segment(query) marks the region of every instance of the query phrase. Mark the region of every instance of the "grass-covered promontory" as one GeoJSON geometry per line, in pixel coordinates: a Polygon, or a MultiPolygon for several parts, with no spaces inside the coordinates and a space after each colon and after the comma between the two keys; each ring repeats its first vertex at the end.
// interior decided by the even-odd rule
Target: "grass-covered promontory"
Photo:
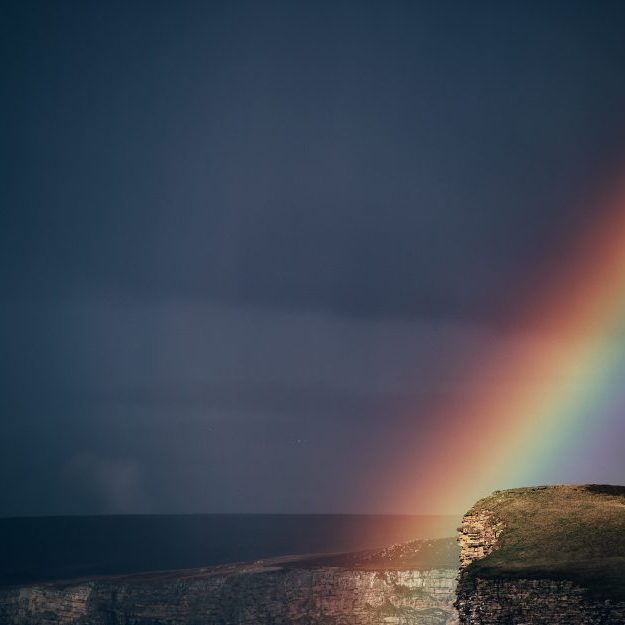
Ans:
{"type": "Polygon", "coordinates": [[[499,537],[497,548],[488,556],[471,564],[466,571],[468,576],[519,578],[543,578],[572,581],[585,588],[596,598],[625,601],[625,487],[597,485],[558,485],[497,491],[474,506],[471,513],[488,512],[503,523],[505,528],[499,537]]]}

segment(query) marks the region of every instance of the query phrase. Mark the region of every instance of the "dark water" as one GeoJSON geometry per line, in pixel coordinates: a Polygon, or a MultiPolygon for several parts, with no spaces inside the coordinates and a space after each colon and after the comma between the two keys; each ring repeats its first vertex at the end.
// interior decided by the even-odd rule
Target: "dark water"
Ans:
{"type": "Polygon", "coordinates": [[[302,515],[131,515],[121,516],[16,518],[0,519],[0,584],[5,585],[43,580],[205,566],[295,554],[324,553],[370,549],[415,539],[454,536],[458,518],[446,516],[302,515]]]}

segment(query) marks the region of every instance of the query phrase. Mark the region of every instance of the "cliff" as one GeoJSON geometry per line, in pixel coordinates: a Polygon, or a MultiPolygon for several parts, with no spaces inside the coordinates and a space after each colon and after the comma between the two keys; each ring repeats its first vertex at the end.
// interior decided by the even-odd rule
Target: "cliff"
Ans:
{"type": "Polygon", "coordinates": [[[460,554],[460,570],[456,604],[461,625],[623,625],[625,621],[625,487],[590,485],[561,485],[498,491],[477,503],[464,517],[459,532],[460,554]]]}
{"type": "Polygon", "coordinates": [[[0,590],[0,625],[178,625],[283,624],[300,623],[308,625],[449,625],[456,621],[453,603],[455,597],[457,549],[451,540],[418,541],[381,551],[319,557],[274,559],[254,563],[128,576],[108,577],[11,587],[0,590]]]}

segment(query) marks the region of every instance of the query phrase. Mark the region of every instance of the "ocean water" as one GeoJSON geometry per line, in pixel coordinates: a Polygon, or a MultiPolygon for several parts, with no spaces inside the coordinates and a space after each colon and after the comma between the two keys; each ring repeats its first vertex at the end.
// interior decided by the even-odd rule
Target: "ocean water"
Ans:
{"type": "Polygon", "coordinates": [[[420,538],[440,538],[454,535],[459,519],[451,516],[357,515],[219,515],[129,515],[111,516],[12,518],[0,519],[0,584],[6,585],[56,579],[67,579],[84,576],[120,574],[206,566],[288,555],[343,552],[377,548],[420,538]]]}

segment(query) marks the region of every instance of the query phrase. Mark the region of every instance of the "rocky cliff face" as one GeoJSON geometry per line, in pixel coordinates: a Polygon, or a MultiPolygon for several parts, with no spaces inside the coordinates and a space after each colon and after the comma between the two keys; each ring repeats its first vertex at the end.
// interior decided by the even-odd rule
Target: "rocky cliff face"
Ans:
{"type": "Polygon", "coordinates": [[[583,493],[583,487],[542,488],[499,492],[480,502],[464,516],[459,532],[460,556],[460,570],[456,604],[461,625],[625,625],[625,602],[620,599],[619,575],[625,580],[625,567],[620,559],[620,544],[612,544],[611,528],[621,528],[625,515],[625,503],[618,500],[620,495],[598,503],[583,493]],[[614,558],[602,557],[602,550],[612,548],[614,558]],[[599,511],[596,524],[591,523],[593,506],[599,511]],[[596,575],[597,584],[589,585],[588,578],[596,575]],[[608,517],[603,509],[604,504],[612,516],[608,517]],[[601,539],[602,531],[606,531],[606,539],[601,539]]]}
{"type": "Polygon", "coordinates": [[[411,569],[374,566],[369,567],[287,563],[268,561],[261,563],[139,576],[95,579],[72,583],[31,585],[0,590],[0,625],[234,625],[276,625],[298,623],[309,625],[450,625],[457,621],[453,606],[457,571],[453,568],[437,568],[411,569]]]}
{"type": "Polygon", "coordinates": [[[458,606],[460,623],[474,625],[623,625],[625,621],[625,605],[615,605],[609,602],[589,600],[585,589],[569,581],[555,581],[547,579],[484,579],[476,578],[469,582],[463,581],[459,587],[458,606]]]}
{"type": "Polygon", "coordinates": [[[458,542],[460,546],[460,565],[461,569],[468,567],[473,561],[481,559],[487,556],[496,548],[498,539],[504,528],[503,522],[497,519],[493,513],[488,511],[471,511],[464,515],[459,532],[458,542]]]}

